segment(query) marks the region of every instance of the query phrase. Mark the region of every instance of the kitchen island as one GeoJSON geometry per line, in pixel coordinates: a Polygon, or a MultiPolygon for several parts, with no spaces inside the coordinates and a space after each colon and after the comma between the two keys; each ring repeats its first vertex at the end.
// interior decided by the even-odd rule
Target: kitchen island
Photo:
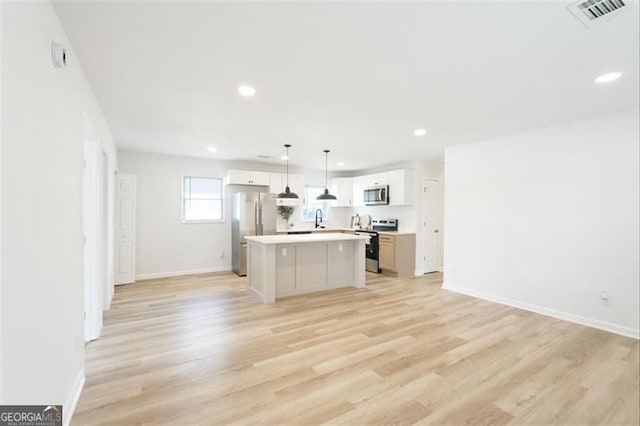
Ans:
{"type": "Polygon", "coordinates": [[[315,234],[252,236],[245,237],[248,243],[248,256],[247,275],[249,291],[264,303],[273,303],[278,298],[349,286],[365,288],[365,242],[368,237],[341,233],[319,233],[315,234]]]}

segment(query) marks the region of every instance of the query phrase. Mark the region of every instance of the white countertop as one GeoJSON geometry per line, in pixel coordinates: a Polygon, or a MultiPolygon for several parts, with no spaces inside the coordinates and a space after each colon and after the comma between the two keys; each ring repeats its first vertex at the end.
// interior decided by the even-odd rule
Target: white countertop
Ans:
{"type": "MultiPolygon", "coordinates": [[[[355,228],[318,228],[316,229],[312,228],[310,229],[292,229],[289,231],[278,231],[278,233],[283,235],[289,232],[311,232],[312,234],[323,233],[331,233],[348,232],[361,231],[361,229],[355,228]]],[[[381,235],[415,235],[415,232],[409,232],[387,231],[376,231],[381,235]]]]}
{"type": "Polygon", "coordinates": [[[323,232],[327,233],[332,232],[351,232],[355,230],[351,228],[327,227],[328,228],[292,228],[288,230],[284,230],[280,229],[276,232],[279,234],[285,234],[288,232],[309,232],[314,233],[323,232]]]}
{"type": "Polygon", "coordinates": [[[317,242],[340,241],[363,240],[368,239],[368,236],[357,236],[352,234],[324,232],[325,233],[299,234],[292,234],[256,236],[248,236],[244,238],[250,242],[254,242],[262,244],[277,244],[294,243],[317,242]]]}

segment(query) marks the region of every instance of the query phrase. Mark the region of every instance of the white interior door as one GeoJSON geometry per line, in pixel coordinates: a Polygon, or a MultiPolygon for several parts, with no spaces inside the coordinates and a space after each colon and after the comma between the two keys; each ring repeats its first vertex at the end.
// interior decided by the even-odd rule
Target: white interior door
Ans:
{"type": "Polygon", "coordinates": [[[425,179],[423,187],[423,198],[424,214],[423,223],[424,247],[423,270],[425,274],[439,270],[440,236],[439,211],[440,194],[439,190],[440,182],[434,179],[425,179]]]}
{"type": "Polygon", "coordinates": [[[116,213],[115,217],[116,225],[116,256],[115,260],[116,274],[115,284],[126,284],[135,282],[135,242],[136,220],[136,176],[119,174],[116,178],[116,213]]]}

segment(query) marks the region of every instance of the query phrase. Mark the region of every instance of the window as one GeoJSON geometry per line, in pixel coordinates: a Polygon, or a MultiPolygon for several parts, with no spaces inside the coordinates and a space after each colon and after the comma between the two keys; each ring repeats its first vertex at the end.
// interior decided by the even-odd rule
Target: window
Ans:
{"type": "Polygon", "coordinates": [[[317,209],[321,209],[323,221],[328,220],[329,206],[329,201],[316,200],[316,197],[324,192],[325,187],[321,185],[305,185],[304,204],[301,210],[301,221],[315,221],[315,214],[317,209]]]}
{"type": "Polygon", "coordinates": [[[182,219],[183,223],[196,222],[214,222],[223,220],[223,183],[221,178],[198,177],[190,176],[183,176],[182,207],[182,219]]]}

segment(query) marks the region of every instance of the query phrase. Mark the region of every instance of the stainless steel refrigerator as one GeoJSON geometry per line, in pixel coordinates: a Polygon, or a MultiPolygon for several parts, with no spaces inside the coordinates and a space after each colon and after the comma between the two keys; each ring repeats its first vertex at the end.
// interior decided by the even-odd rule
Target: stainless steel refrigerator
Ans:
{"type": "Polygon", "coordinates": [[[233,193],[232,202],[232,266],[234,273],[244,277],[247,273],[247,245],[246,236],[267,235],[272,235],[276,233],[277,210],[275,199],[275,194],[242,192],[233,193]]]}

